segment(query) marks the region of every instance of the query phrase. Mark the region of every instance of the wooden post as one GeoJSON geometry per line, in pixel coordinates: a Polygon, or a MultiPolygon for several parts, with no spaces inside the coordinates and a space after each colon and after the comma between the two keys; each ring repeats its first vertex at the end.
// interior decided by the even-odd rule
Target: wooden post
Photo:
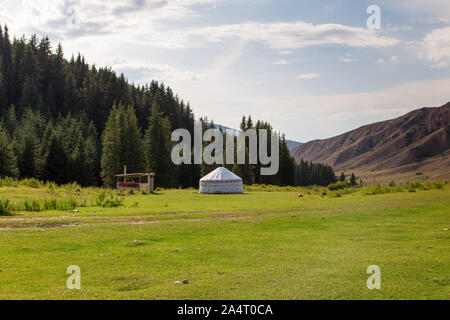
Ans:
{"type": "Polygon", "coordinates": [[[149,191],[151,193],[155,192],[154,191],[154,174],[148,174],[147,178],[149,191]]]}

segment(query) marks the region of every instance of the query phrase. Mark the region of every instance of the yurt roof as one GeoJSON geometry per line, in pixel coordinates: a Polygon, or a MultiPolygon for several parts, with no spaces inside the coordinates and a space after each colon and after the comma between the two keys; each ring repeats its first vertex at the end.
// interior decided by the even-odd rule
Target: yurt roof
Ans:
{"type": "Polygon", "coordinates": [[[241,182],[242,180],[241,178],[232,172],[225,168],[221,167],[220,167],[210,173],[201,179],[202,182],[208,181],[215,182],[223,181],[226,182],[241,182]]]}

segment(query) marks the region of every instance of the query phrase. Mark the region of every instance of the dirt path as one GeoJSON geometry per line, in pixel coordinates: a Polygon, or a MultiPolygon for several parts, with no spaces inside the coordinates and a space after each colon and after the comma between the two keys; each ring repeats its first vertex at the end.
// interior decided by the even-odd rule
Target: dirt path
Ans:
{"type": "Polygon", "coordinates": [[[280,209],[268,209],[246,210],[222,211],[207,211],[185,212],[174,212],[140,215],[133,216],[131,215],[119,215],[115,216],[99,215],[68,215],[45,217],[20,217],[19,215],[8,217],[0,218],[0,223],[7,222],[20,222],[37,221],[35,222],[44,221],[51,221],[69,219],[75,220],[82,219],[88,219],[92,220],[99,219],[115,220],[130,219],[143,219],[151,217],[165,217],[169,216],[190,215],[197,215],[201,214],[208,215],[219,215],[242,214],[246,214],[270,212],[283,212],[291,210],[295,210],[297,208],[284,208],[280,209]]]}
{"type": "MultiPolygon", "coordinates": [[[[192,222],[211,219],[235,220],[248,219],[254,216],[249,215],[238,215],[221,212],[218,214],[211,217],[199,218],[190,218],[168,219],[154,220],[155,215],[145,216],[113,217],[95,217],[93,220],[97,222],[73,222],[73,220],[91,219],[93,217],[78,217],[68,216],[52,217],[32,218],[0,219],[1,222],[9,221],[19,223],[10,225],[7,223],[5,227],[0,227],[0,231],[21,230],[48,229],[89,226],[101,226],[124,225],[144,225],[157,224],[171,222],[192,222]]],[[[215,214],[211,212],[207,212],[208,215],[215,214]]],[[[169,215],[165,215],[161,217],[166,217],[169,215]]]]}

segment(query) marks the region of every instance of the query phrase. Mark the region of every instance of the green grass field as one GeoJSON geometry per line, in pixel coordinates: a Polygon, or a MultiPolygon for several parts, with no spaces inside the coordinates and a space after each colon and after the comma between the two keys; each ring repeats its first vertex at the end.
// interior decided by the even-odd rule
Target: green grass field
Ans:
{"type": "Polygon", "coordinates": [[[450,291],[450,188],[362,196],[360,191],[336,197],[321,197],[323,190],[300,188],[250,188],[244,195],[201,195],[195,190],[163,190],[157,195],[125,195],[119,207],[107,208],[95,205],[95,197],[99,190],[90,188],[77,193],[67,188],[58,188],[0,187],[0,197],[17,203],[24,200],[73,199],[84,202],[85,206],[77,208],[78,212],[67,210],[38,211],[34,212],[16,211],[12,216],[0,216],[0,299],[448,299],[450,291]],[[66,268],[74,264],[81,268],[81,290],[68,290],[66,268]],[[381,290],[368,290],[366,268],[377,264],[381,269],[381,290]],[[189,279],[189,284],[174,285],[184,279],[189,279]]]}

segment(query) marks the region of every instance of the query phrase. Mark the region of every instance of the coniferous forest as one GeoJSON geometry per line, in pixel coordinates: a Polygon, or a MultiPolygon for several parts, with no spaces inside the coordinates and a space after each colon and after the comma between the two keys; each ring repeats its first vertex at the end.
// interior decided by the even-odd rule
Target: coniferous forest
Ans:
{"type": "MultiPolygon", "coordinates": [[[[118,75],[110,68],[100,68],[88,65],[81,54],[65,59],[61,44],[53,48],[49,38],[38,39],[35,35],[30,38],[11,38],[6,26],[0,28],[0,177],[36,178],[61,184],[75,181],[84,186],[115,185],[114,175],[122,172],[125,163],[129,172],[155,172],[157,187],[197,187],[201,176],[208,173],[217,166],[183,164],[179,166],[172,164],[170,155],[173,144],[170,140],[172,130],[185,127],[193,136],[195,116],[191,107],[173,92],[171,88],[155,81],[143,86],[129,83],[123,74],[118,75]]],[[[333,170],[330,166],[303,162],[295,164],[282,135],[280,139],[280,170],[276,176],[259,176],[259,165],[235,165],[228,168],[242,177],[246,184],[261,183],[283,185],[326,185],[337,180],[333,170]]],[[[242,118],[241,129],[273,129],[269,123],[262,121],[253,122],[250,116],[242,118]]],[[[205,129],[212,127],[214,123],[206,118],[200,118],[205,129]]]]}

